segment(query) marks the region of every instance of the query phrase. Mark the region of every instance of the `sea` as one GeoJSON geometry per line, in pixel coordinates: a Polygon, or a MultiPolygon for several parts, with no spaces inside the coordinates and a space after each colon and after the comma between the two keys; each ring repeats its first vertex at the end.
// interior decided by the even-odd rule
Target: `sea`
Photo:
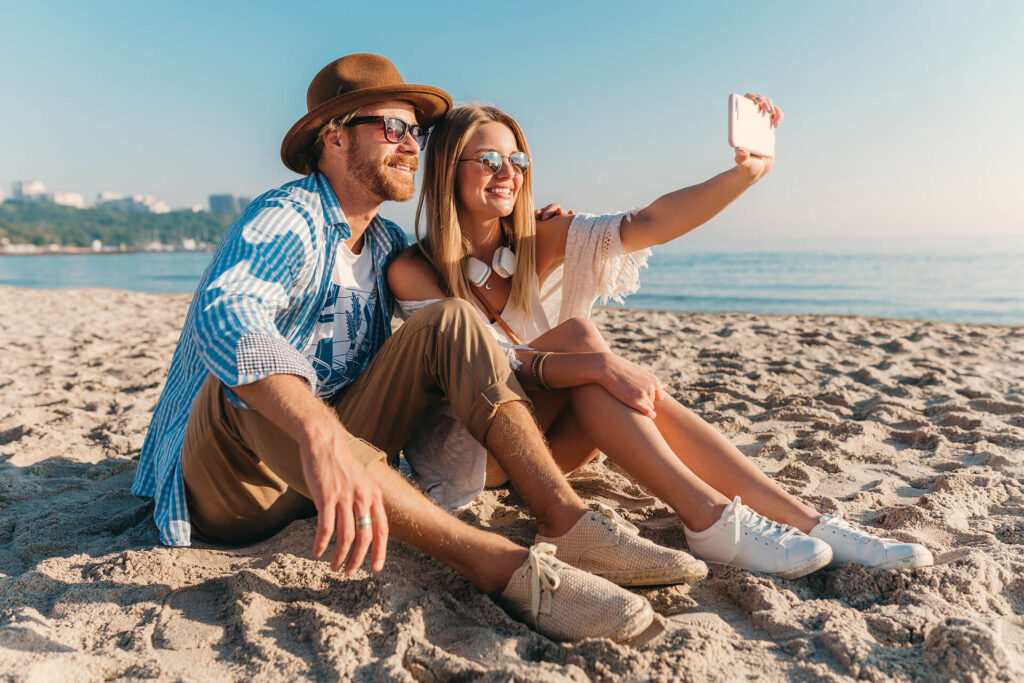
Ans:
{"type": "MultiPolygon", "coordinates": [[[[923,239],[864,241],[777,241],[760,244],[751,242],[720,244],[682,239],[668,246],[656,248],[641,278],[641,290],[624,300],[626,308],[690,312],[719,312],[840,314],[1024,326],[1024,235],[989,238],[923,239]]],[[[156,293],[192,293],[213,254],[206,252],[132,253],[16,256],[0,254],[0,284],[30,288],[104,287],[156,293]]]]}

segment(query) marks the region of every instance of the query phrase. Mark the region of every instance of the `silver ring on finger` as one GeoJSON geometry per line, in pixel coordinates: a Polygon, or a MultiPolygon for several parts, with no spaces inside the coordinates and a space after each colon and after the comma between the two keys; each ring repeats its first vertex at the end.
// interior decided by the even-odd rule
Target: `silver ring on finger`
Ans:
{"type": "Polygon", "coordinates": [[[356,523],[356,527],[361,530],[368,529],[372,527],[372,518],[370,514],[361,514],[357,519],[356,523]]]}

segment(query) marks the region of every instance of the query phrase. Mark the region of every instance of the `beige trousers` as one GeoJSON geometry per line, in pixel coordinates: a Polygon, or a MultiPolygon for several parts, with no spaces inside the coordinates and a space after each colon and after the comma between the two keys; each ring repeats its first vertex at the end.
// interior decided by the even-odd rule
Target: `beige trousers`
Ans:
{"type": "MultiPolygon", "coordinates": [[[[447,398],[468,430],[482,444],[499,405],[507,401],[530,401],[511,371],[504,354],[470,303],[457,299],[447,299],[419,310],[386,342],[361,375],[328,401],[349,433],[352,452],[365,465],[387,456],[392,463],[421,421],[427,408],[447,398]]],[[[212,374],[204,383],[191,408],[182,456],[182,466],[191,521],[195,534],[205,541],[238,546],[269,537],[294,520],[316,514],[302,471],[297,441],[253,409],[239,409],[230,403],[219,381],[212,374]]]]}

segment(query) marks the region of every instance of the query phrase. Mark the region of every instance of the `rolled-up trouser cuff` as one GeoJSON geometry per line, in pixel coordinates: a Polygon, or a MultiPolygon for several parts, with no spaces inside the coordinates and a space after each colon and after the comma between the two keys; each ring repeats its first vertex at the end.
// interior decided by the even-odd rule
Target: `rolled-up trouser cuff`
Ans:
{"type": "Polygon", "coordinates": [[[486,437],[499,406],[504,403],[515,401],[524,402],[528,407],[532,404],[523,391],[515,376],[510,374],[505,380],[494,384],[481,391],[473,406],[469,421],[466,426],[471,435],[481,444],[486,446],[486,437]]]}

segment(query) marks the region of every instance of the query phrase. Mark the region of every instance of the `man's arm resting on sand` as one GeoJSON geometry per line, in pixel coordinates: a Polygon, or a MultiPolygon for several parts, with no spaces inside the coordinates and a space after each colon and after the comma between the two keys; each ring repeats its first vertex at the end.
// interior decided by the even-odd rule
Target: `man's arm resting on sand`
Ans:
{"type": "Polygon", "coordinates": [[[252,383],[231,387],[235,394],[295,439],[299,445],[303,474],[318,513],[318,522],[313,551],[314,557],[321,557],[337,528],[337,539],[331,563],[332,570],[337,570],[347,554],[346,574],[352,575],[364,559],[371,537],[367,530],[356,533],[355,520],[361,514],[370,514],[372,518],[372,568],[378,572],[384,565],[388,533],[388,525],[379,487],[362,463],[352,454],[347,441],[349,435],[333,410],[311,393],[308,382],[299,376],[287,374],[274,374],[252,383]]]}

